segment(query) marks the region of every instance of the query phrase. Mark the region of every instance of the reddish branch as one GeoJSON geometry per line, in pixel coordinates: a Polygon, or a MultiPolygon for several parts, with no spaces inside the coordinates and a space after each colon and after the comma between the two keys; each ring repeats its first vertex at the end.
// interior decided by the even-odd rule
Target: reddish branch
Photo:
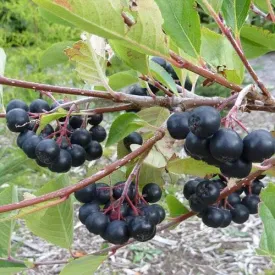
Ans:
{"type": "Polygon", "coordinates": [[[270,17],[271,21],[274,22],[275,22],[275,16],[271,1],[270,0],[266,0],[266,1],[268,8],[269,12],[269,16],[267,17],[270,17]]]}
{"type": "Polygon", "coordinates": [[[251,4],[250,7],[251,10],[256,14],[264,18],[269,21],[272,21],[269,15],[270,14],[267,14],[262,11],[256,6],[253,4],[251,4]]]}

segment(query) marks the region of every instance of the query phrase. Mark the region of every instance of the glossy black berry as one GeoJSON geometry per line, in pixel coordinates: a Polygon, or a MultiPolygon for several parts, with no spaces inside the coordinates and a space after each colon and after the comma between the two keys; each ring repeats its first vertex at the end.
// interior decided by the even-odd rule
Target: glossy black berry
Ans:
{"type": "Polygon", "coordinates": [[[22,145],[22,149],[27,156],[32,159],[35,159],[36,157],[36,146],[40,143],[41,139],[41,138],[35,135],[32,135],[32,136],[26,139],[25,140],[22,145]]]}
{"type": "Polygon", "coordinates": [[[29,117],[28,113],[24,110],[23,109],[15,108],[8,112],[6,115],[7,126],[11,132],[23,132],[28,129],[29,117]]]}
{"type": "Polygon", "coordinates": [[[184,196],[187,200],[189,199],[191,195],[195,194],[197,185],[198,185],[200,181],[199,181],[195,179],[194,180],[190,180],[184,185],[183,192],[184,196]]]}
{"type": "Polygon", "coordinates": [[[102,156],[103,152],[102,147],[97,141],[94,141],[92,140],[85,149],[86,151],[86,160],[90,161],[98,159],[102,156]]]}
{"type": "Polygon", "coordinates": [[[41,141],[40,141],[35,150],[36,158],[40,161],[45,164],[50,164],[55,161],[55,159],[59,156],[60,152],[60,148],[59,147],[55,141],[51,139],[46,139],[41,141]]]}
{"type": "Polygon", "coordinates": [[[25,110],[27,113],[29,110],[29,108],[27,104],[23,101],[18,99],[13,99],[15,100],[11,100],[8,104],[6,108],[6,113],[7,113],[13,109],[16,109],[17,108],[25,110]]]}
{"type": "Polygon", "coordinates": [[[22,148],[22,146],[25,140],[28,139],[34,135],[36,134],[32,131],[28,130],[25,131],[20,133],[17,138],[17,143],[18,147],[22,148]]]}
{"type": "Polygon", "coordinates": [[[91,115],[88,117],[88,121],[87,122],[91,125],[97,125],[101,123],[103,119],[103,114],[93,114],[95,115],[91,115]]]}
{"type": "Polygon", "coordinates": [[[250,162],[261,162],[271,157],[274,153],[274,141],[272,136],[269,131],[263,130],[255,130],[250,133],[244,138],[243,143],[244,146],[243,151],[243,158],[250,162]]]}
{"type": "Polygon", "coordinates": [[[190,79],[188,78],[190,77],[187,77],[184,85],[184,88],[189,91],[192,91],[192,83],[190,79]]]}
{"type": "Polygon", "coordinates": [[[236,160],[238,161],[222,163],[220,166],[221,173],[225,176],[228,177],[239,178],[243,178],[247,177],[250,173],[252,168],[252,164],[251,162],[247,162],[241,159],[236,160]]]}
{"type": "Polygon", "coordinates": [[[155,235],[156,229],[154,224],[150,222],[147,218],[140,216],[136,216],[138,217],[134,217],[134,218],[129,225],[129,232],[131,237],[138,241],[143,242],[150,240],[155,235]]]}
{"type": "Polygon", "coordinates": [[[143,215],[152,223],[155,225],[159,224],[161,220],[160,214],[158,209],[152,205],[149,205],[144,207],[143,206],[142,211],[143,215]]]}
{"type": "Polygon", "coordinates": [[[151,60],[159,65],[164,69],[166,70],[167,63],[166,60],[160,57],[156,56],[153,56],[151,60]]]}
{"type": "Polygon", "coordinates": [[[209,227],[216,228],[220,227],[222,224],[224,220],[224,215],[222,210],[216,207],[209,206],[205,211],[204,211],[202,215],[202,219],[203,223],[209,227]]]}
{"type": "Polygon", "coordinates": [[[239,204],[241,203],[241,199],[239,194],[234,192],[235,193],[231,193],[227,198],[227,202],[232,206],[236,206],[234,205],[239,204]]]}
{"type": "Polygon", "coordinates": [[[118,220],[114,220],[116,221],[113,221],[108,224],[106,229],[102,236],[103,238],[111,243],[116,244],[122,244],[126,243],[129,239],[130,235],[127,223],[124,221],[118,220]]]}
{"type": "Polygon", "coordinates": [[[250,190],[251,190],[251,194],[258,195],[259,195],[261,191],[264,187],[263,181],[262,183],[261,181],[257,179],[253,181],[250,186],[246,186],[244,192],[248,195],[250,190]]]}
{"type": "Polygon", "coordinates": [[[96,184],[94,184],[94,183],[87,186],[86,187],[79,190],[74,193],[76,199],[80,202],[85,203],[89,203],[96,199],[96,184]]]}
{"type": "Polygon", "coordinates": [[[193,211],[198,213],[203,211],[207,208],[207,204],[206,204],[199,198],[198,198],[196,194],[194,194],[190,196],[189,201],[189,205],[192,211],[193,211]]]}
{"type": "Polygon", "coordinates": [[[139,85],[133,85],[129,87],[128,93],[132,95],[141,96],[145,96],[149,95],[147,93],[147,89],[145,88],[143,88],[139,85]]]}
{"type": "Polygon", "coordinates": [[[111,194],[111,190],[110,186],[104,183],[96,183],[96,197],[97,201],[101,204],[105,204],[110,200],[111,194]]]}
{"type": "Polygon", "coordinates": [[[90,132],[85,129],[84,129],[78,128],[80,129],[76,129],[72,134],[70,139],[72,144],[76,144],[80,145],[85,148],[86,147],[88,146],[92,139],[90,132]]]}
{"type": "Polygon", "coordinates": [[[160,223],[165,219],[166,215],[166,213],[164,209],[161,205],[157,204],[152,204],[151,206],[151,210],[152,208],[153,210],[158,212],[159,216],[159,222],[157,223],[160,223]]]}
{"type": "Polygon", "coordinates": [[[74,167],[78,167],[82,165],[85,162],[86,158],[86,153],[85,149],[81,146],[77,144],[73,144],[72,147],[70,147],[67,149],[71,156],[72,160],[72,166],[74,167]]]}
{"type": "Polygon", "coordinates": [[[133,144],[142,145],[143,141],[142,137],[139,133],[135,132],[133,132],[127,136],[123,139],[124,146],[130,151],[131,151],[130,145],[131,146],[133,144]]]}
{"type": "Polygon", "coordinates": [[[74,129],[77,129],[81,127],[83,123],[83,120],[81,116],[71,116],[69,120],[69,122],[70,126],[74,129]]]}
{"type": "Polygon", "coordinates": [[[242,140],[238,134],[238,133],[233,130],[227,128],[223,128],[216,132],[210,140],[210,151],[213,157],[222,162],[233,162],[239,159],[242,153],[243,149],[243,144],[242,140]]]}
{"type": "Polygon", "coordinates": [[[82,205],[79,209],[79,213],[78,217],[80,221],[84,224],[85,224],[86,218],[91,214],[95,212],[99,212],[100,211],[100,207],[98,203],[97,202],[93,202],[91,203],[86,203],[82,205]]]}
{"type": "Polygon", "coordinates": [[[46,164],[42,162],[38,159],[36,158],[35,160],[38,166],[39,165],[41,167],[48,167],[49,165],[50,164],[46,164]]]}
{"type": "Polygon", "coordinates": [[[33,113],[42,113],[46,111],[50,111],[50,107],[48,103],[44,100],[40,99],[37,99],[32,102],[31,103],[29,107],[30,112],[33,113]]]}
{"type": "Polygon", "coordinates": [[[250,214],[257,214],[258,212],[258,204],[260,203],[260,199],[259,196],[255,195],[249,195],[245,196],[242,200],[242,204],[246,206],[248,209],[250,214]]]}
{"type": "Polygon", "coordinates": [[[221,228],[225,228],[225,227],[229,226],[232,220],[232,216],[230,211],[225,209],[221,209],[224,217],[222,224],[220,226],[221,228]]]}
{"type": "MultiPolygon", "coordinates": [[[[113,188],[113,196],[115,199],[119,199],[120,198],[122,194],[124,189],[125,183],[126,182],[122,181],[116,183],[113,188]]],[[[133,200],[135,198],[136,192],[136,187],[134,182],[131,182],[130,186],[129,186],[127,194],[130,200],[133,200]]]]}
{"type": "Polygon", "coordinates": [[[61,173],[65,173],[69,171],[72,165],[72,158],[70,154],[67,150],[61,149],[60,152],[59,156],[49,165],[49,170],[51,170],[53,172],[61,173]]]}
{"type": "Polygon", "coordinates": [[[228,185],[222,180],[220,179],[215,179],[210,181],[215,184],[216,184],[219,189],[222,190],[228,185]]]}
{"type": "Polygon", "coordinates": [[[53,127],[49,124],[47,124],[41,132],[40,135],[41,136],[44,138],[48,137],[49,136],[54,133],[54,131],[53,127]]]}
{"type": "Polygon", "coordinates": [[[107,135],[105,128],[99,125],[95,126],[94,126],[89,129],[90,133],[91,133],[92,139],[93,140],[100,142],[102,142],[106,139],[107,135]]]}
{"type": "Polygon", "coordinates": [[[187,150],[192,156],[196,156],[200,158],[207,157],[210,155],[210,151],[209,146],[210,139],[209,138],[205,139],[199,138],[191,132],[187,135],[185,142],[185,150],[187,150]]]}
{"type": "Polygon", "coordinates": [[[242,224],[248,220],[249,216],[249,211],[247,207],[242,204],[238,204],[233,207],[235,208],[230,210],[232,215],[232,221],[238,224],[242,224]]]}
{"type": "Polygon", "coordinates": [[[107,216],[101,212],[94,212],[87,217],[85,221],[85,225],[89,232],[93,233],[94,234],[104,234],[105,230],[107,227],[109,223],[109,219],[108,216],[107,216]]]}
{"type": "Polygon", "coordinates": [[[205,204],[212,204],[216,202],[220,194],[220,190],[217,186],[217,185],[208,180],[206,180],[199,183],[196,188],[196,196],[205,204]]]}
{"type": "Polygon", "coordinates": [[[188,123],[190,131],[198,137],[202,138],[206,138],[211,136],[216,133],[219,129],[221,121],[221,117],[219,112],[214,108],[209,106],[202,106],[194,109],[191,113],[188,120],[188,123]]]}
{"type": "Polygon", "coordinates": [[[154,203],[160,200],[160,199],[162,195],[162,191],[160,187],[157,184],[153,183],[149,183],[144,186],[142,190],[142,194],[144,198],[147,202],[154,203]]]}
{"type": "Polygon", "coordinates": [[[167,122],[167,129],[171,137],[178,140],[185,139],[189,132],[188,119],[190,115],[190,113],[188,112],[182,112],[178,113],[175,113],[169,117],[168,121],[167,122]]]}

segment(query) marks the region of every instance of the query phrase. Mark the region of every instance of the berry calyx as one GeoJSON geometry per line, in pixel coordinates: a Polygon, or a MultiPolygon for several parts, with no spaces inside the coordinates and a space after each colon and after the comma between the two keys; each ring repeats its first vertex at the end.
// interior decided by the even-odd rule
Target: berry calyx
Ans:
{"type": "Polygon", "coordinates": [[[162,191],[160,187],[157,184],[153,183],[149,183],[144,186],[142,190],[142,194],[144,198],[147,202],[154,203],[160,200],[160,199],[162,195],[162,191]]]}

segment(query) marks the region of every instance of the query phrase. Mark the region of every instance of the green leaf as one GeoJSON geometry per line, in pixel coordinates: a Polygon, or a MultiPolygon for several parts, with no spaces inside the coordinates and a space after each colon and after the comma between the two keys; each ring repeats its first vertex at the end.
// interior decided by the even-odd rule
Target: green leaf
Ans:
{"type": "Polygon", "coordinates": [[[255,26],[250,26],[246,25],[242,28],[241,35],[241,40],[245,55],[249,59],[258,57],[267,53],[275,50],[275,34],[274,34],[269,31],[259,27],[255,26]]]}
{"type": "Polygon", "coordinates": [[[52,45],[46,50],[45,50],[40,59],[40,64],[42,68],[44,68],[54,66],[58,64],[64,63],[68,61],[68,59],[64,52],[64,50],[65,48],[73,46],[73,44],[76,42],[70,41],[65,41],[63,42],[59,42],[52,45]]]}
{"type": "MultiPolygon", "coordinates": [[[[1,47],[0,49],[0,75],[3,76],[4,74],[6,59],[6,55],[3,49],[1,47]]],[[[4,86],[0,85],[0,106],[2,110],[4,106],[3,97],[3,87],[4,86]]]]}
{"type": "MultiPolygon", "coordinates": [[[[25,218],[27,226],[31,232],[40,237],[54,244],[64,248],[70,248],[73,241],[73,205],[72,196],[65,201],[65,202],[41,211],[33,213],[32,215],[27,215],[25,218]]],[[[58,177],[57,177],[52,180],[44,185],[36,194],[37,196],[52,192],[62,188],[68,186],[70,181],[68,175],[63,175],[58,177]]]]}
{"type": "MultiPolygon", "coordinates": [[[[100,182],[108,184],[110,184],[110,183],[114,185],[116,183],[120,181],[125,181],[125,177],[126,177],[124,172],[120,170],[116,170],[109,175],[100,179],[100,182]]],[[[91,167],[88,171],[86,176],[88,177],[93,175],[98,172],[105,167],[99,166],[94,166],[96,167],[91,167]]]]}
{"type": "Polygon", "coordinates": [[[118,142],[117,147],[117,155],[119,159],[123,158],[125,156],[130,153],[126,148],[124,145],[123,140],[122,140],[118,142]]]}
{"type": "Polygon", "coordinates": [[[227,25],[231,28],[234,34],[238,37],[239,37],[239,33],[245,21],[248,14],[251,2],[251,0],[223,0],[222,10],[223,14],[225,20],[227,25]]]}
{"type": "Polygon", "coordinates": [[[261,10],[267,13],[269,12],[268,6],[266,2],[266,0],[253,0],[253,3],[261,10]]]}
{"type": "Polygon", "coordinates": [[[244,66],[239,57],[230,43],[225,37],[206,28],[202,28],[202,54],[203,58],[217,70],[218,67],[224,68],[224,72],[228,80],[237,84],[241,84],[243,80],[244,76],[244,66]]]}
{"type": "Polygon", "coordinates": [[[177,0],[156,0],[157,4],[158,4],[164,19],[164,23],[163,27],[165,31],[173,40],[178,46],[191,56],[195,57],[199,57],[201,41],[200,22],[199,16],[196,10],[196,5],[195,0],[183,0],[185,1],[177,0]]]}
{"type": "Polygon", "coordinates": [[[27,266],[25,264],[17,263],[13,263],[8,261],[2,260],[0,260],[0,274],[3,275],[13,275],[23,271],[27,269],[27,266]]]}
{"type": "Polygon", "coordinates": [[[155,62],[151,60],[150,59],[149,65],[152,76],[162,84],[170,89],[174,94],[178,95],[178,93],[176,85],[172,77],[171,76],[165,69],[155,62]]]}
{"type": "Polygon", "coordinates": [[[60,274],[61,275],[76,275],[74,274],[83,275],[89,275],[94,274],[102,263],[102,262],[106,260],[108,256],[107,255],[103,256],[100,256],[90,255],[88,256],[82,257],[78,259],[72,261],[64,267],[60,274]]]}
{"type": "Polygon", "coordinates": [[[118,142],[134,131],[146,125],[147,125],[147,123],[141,119],[136,114],[132,113],[125,113],[116,118],[111,125],[108,137],[106,144],[107,147],[114,144],[118,142]]]}
{"type": "Polygon", "coordinates": [[[55,15],[47,10],[43,9],[44,8],[39,8],[39,11],[40,15],[48,21],[52,23],[60,24],[63,25],[71,27],[73,27],[73,24],[70,23],[55,15]]]}
{"type": "MultiPolygon", "coordinates": [[[[215,11],[217,13],[219,13],[222,7],[223,1],[224,0],[208,0],[208,2],[212,7],[215,11]]],[[[199,5],[203,8],[204,12],[207,12],[205,13],[209,14],[208,10],[203,3],[203,1],[201,0],[196,0],[199,5]]]]}
{"type": "Polygon", "coordinates": [[[207,174],[214,174],[219,173],[219,169],[214,166],[211,166],[202,161],[199,161],[192,158],[186,158],[184,159],[176,159],[169,162],[167,166],[168,171],[172,173],[179,174],[186,174],[191,175],[204,177],[207,174]]]}
{"type": "Polygon", "coordinates": [[[134,50],[126,47],[119,42],[121,41],[114,40],[110,40],[109,42],[113,50],[120,59],[127,65],[131,68],[138,71],[139,72],[147,75],[148,71],[147,56],[144,54],[134,50]]]}
{"type": "Polygon", "coordinates": [[[169,209],[170,215],[172,217],[176,217],[187,213],[190,211],[174,196],[169,194],[169,195],[166,196],[166,202],[169,209]]]}
{"type": "MultiPolygon", "coordinates": [[[[10,250],[11,240],[11,236],[13,232],[15,224],[15,221],[10,220],[10,221],[1,222],[0,225],[0,253],[1,257],[8,256],[10,250]]],[[[16,187],[12,186],[10,186],[2,191],[0,194],[0,205],[4,205],[13,203],[18,202],[18,198],[17,191],[16,187]]],[[[9,212],[1,214],[0,215],[0,219],[5,218],[12,216],[16,211],[12,211],[14,212],[9,212]]],[[[2,274],[1,271],[0,269],[0,274],[2,274]]]]}
{"type": "Polygon", "coordinates": [[[139,184],[140,188],[141,188],[148,183],[152,182],[156,183],[160,186],[162,187],[164,185],[164,181],[162,175],[162,174],[164,171],[164,169],[155,167],[154,166],[147,163],[143,163],[143,164],[141,167],[139,179],[139,184]]]}
{"type": "Polygon", "coordinates": [[[124,71],[114,74],[109,77],[109,86],[114,90],[118,90],[128,86],[136,83],[140,81],[139,80],[137,73],[135,72],[137,71],[131,70],[127,71],[124,71]]]}
{"type": "Polygon", "coordinates": [[[165,36],[161,27],[163,19],[162,20],[161,14],[154,0],[139,0],[137,7],[136,6],[137,12],[133,12],[136,18],[136,22],[129,28],[124,22],[121,14],[123,9],[128,10],[128,6],[123,6],[121,0],[105,0],[103,3],[102,0],[95,0],[91,1],[81,0],[76,1],[72,0],[33,0],[36,4],[65,20],[71,23],[75,26],[87,32],[106,38],[120,40],[124,45],[124,46],[146,54],[153,55],[163,56],[168,54],[168,49],[165,40],[165,36]]]}
{"type": "Polygon", "coordinates": [[[169,110],[166,108],[160,107],[156,107],[156,106],[154,107],[143,109],[139,112],[138,111],[138,116],[149,124],[153,126],[159,127],[169,118],[170,114],[169,110]]]}

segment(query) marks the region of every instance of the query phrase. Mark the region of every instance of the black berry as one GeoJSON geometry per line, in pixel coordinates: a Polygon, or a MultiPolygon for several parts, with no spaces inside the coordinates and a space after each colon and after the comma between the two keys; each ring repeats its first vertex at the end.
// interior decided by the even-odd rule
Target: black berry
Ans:
{"type": "Polygon", "coordinates": [[[238,224],[241,224],[247,221],[249,217],[249,211],[247,207],[242,204],[238,204],[233,207],[235,208],[230,210],[232,215],[232,221],[238,224]]]}
{"type": "Polygon", "coordinates": [[[10,131],[15,132],[23,132],[28,129],[29,117],[28,113],[24,110],[22,109],[16,108],[14,109],[13,109],[6,114],[6,117],[7,125],[10,131]]]}
{"type": "Polygon", "coordinates": [[[171,137],[178,140],[185,139],[189,132],[188,120],[190,115],[190,113],[188,112],[181,112],[179,113],[175,113],[169,117],[168,121],[167,122],[167,129],[171,137]]]}
{"type": "Polygon", "coordinates": [[[202,201],[200,198],[198,198],[196,194],[194,194],[190,196],[189,200],[189,204],[192,211],[197,212],[201,212],[207,208],[207,205],[203,202],[202,201]]]}
{"type": "Polygon", "coordinates": [[[98,212],[100,211],[100,207],[98,203],[97,202],[94,202],[90,203],[86,203],[82,205],[79,209],[79,214],[78,216],[80,221],[84,224],[85,224],[86,219],[91,213],[98,212]]]}
{"type": "Polygon", "coordinates": [[[72,147],[67,149],[71,156],[72,160],[72,166],[74,167],[78,167],[82,165],[85,162],[86,158],[86,153],[85,149],[81,146],[77,144],[73,144],[72,147]]]}
{"type": "Polygon", "coordinates": [[[199,181],[195,179],[193,180],[191,180],[187,182],[184,186],[183,192],[184,196],[187,200],[189,199],[191,195],[195,194],[197,185],[198,185],[200,181],[199,181]]]}
{"type": "Polygon", "coordinates": [[[45,138],[54,133],[54,131],[53,127],[49,124],[47,124],[41,132],[40,135],[44,138],[45,138]]]}
{"type": "Polygon", "coordinates": [[[31,103],[29,108],[31,113],[43,113],[45,111],[50,111],[50,107],[48,103],[44,100],[40,99],[37,99],[32,102],[31,103]]]}
{"type": "Polygon", "coordinates": [[[17,143],[18,147],[22,148],[22,146],[25,140],[28,139],[34,135],[36,134],[32,131],[28,130],[25,131],[20,133],[17,138],[17,143]]]}
{"type": "Polygon", "coordinates": [[[140,134],[136,132],[133,132],[127,136],[123,139],[124,146],[130,151],[131,151],[130,145],[135,144],[142,145],[143,141],[142,136],[140,134]]]}
{"type": "Polygon", "coordinates": [[[147,202],[154,203],[160,200],[160,199],[162,195],[162,191],[160,187],[157,184],[153,183],[149,183],[144,186],[142,190],[142,194],[144,198],[147,202]]]}
{"type": "Polygon", "coordinates": [[[55,159],[59,156],[60,152],[60,148],[59,147],[55,141],[51,139],[48,139],[40,141],[35,150],[35,153],[38,160],[45,164],[50,164],[55,161],[55,159]]]}
{"type": "Polygon", "coordinates": [[[261,191],[264,187],[263,181],[262,183],[261,181],[257,179],[253,181],[250,186],[246,186],[245,190],[244,190],[246,194],[249,194],[250,189],[251,190],[251,194],[258,195],[259,195],[261,191]]]}
{"type": "Polygon", "coordinates": [[[74,193],[76,199],[80,202],[85,203],[89,203],[93,201],[96,197],[96,184],[93,183],[79,190],[74,193]]]}
{"type": "Polygon", "coordinates": [[[152,206],[154,205],[149,205],[144,207],[143,206],[142,211],[143,215],[152,223],[155,225],[159,224],[161,220],[160,214],[159,210],[155,207],[152,206]]]}
{"type": "Polygon", "coordinates": [[[23,142],[22,149],[24,152],[29,158],[34,159],[36,158],[36,146],[40,143],[41,139],[41,138],[35,135],[32,135],[32,136],[28,138],[23,142]]]}
{"type": "Polygon", "coordinates": [[[101,123],[103,119],[103,114],[93,114],[95,115],[91,115],[88,117],[88,121],[87,122],[91,125],[97,125],[101,123]]]}
{"type": "Polygon", "coordinates": [[[196,188],[196,196],[205,204],[212,204],[217,201],[218,198],[220,194],[220,190],[217,186],[217,185],[208,180],[206,180],[199,183],[196,188]]]}
{"type": "Polygon", "coordinates": [[[130,235],[127,223],[125,221],[117,220],[115,221],[113,221],[108,224],[106,229],[103,235],[102,235],[104,239],[114,244],[122,244],[126,243],[129,239],[130,235]]]}
{"type": "Polygon", "coordinates": [[[234,206],[241,203],[241,199],[239,194],[234,192],[235,193],[230,194],[227,198],[227,202],[232,206],[234,206]]]}
{"type": "Polygon", "coordinates": [[[71,142],[72,144],[76,144],[80,145],[85,148],[86,147],[88,146],[92,139],[90,132],[85,129],[83,129],[79,128],[74,131],[71,136],[71,142]]]}
{"type": "Polygon", "coordinates": [[[106,138],[107,134],[105,128],[99,125],[91,127],[89,131],[91,132],[92,140],[98,141],[99,142],[103,142],[106,138]]]}
{"type": "Polygon", "coordinates": [[[97,201],[101,204],[106,204],[110,199],[111,195],[110,188],[111,190],[110,186],[104,183],[96,183],[96,197],[97,201]]]}
{"type": "Polygon", "coordinates": [[[250,214],[254,214],[258,213],[258,204],[260,203],[260,199],[259,196],[255,195],[249,195],[245,196],[242,200],[242,204],[246,206],[248,209],[250,213],[250,214]]]}
{"type": "Polygon", "coordinates": [[[70,169],[72,165],[72,158],[70,154],[67,150],[61,149],[60,152],[59,156],[49,165],[49,170],[53,171],[51,172],[63,173],[68,172],[70,169]]]}
{"type": "Polygon", "coordinates": [[[229,226],[232,220],[232,216],[230,211],[225,209],[221,209],[224,217],[222,224],[220,226],[221,228],[225,228],[225,227],[229,226]]]}
{"type": "Polygon", "coordinates": [[[196,156],[199,158],[208,157],[210,154],[209,143],[210,139],[205,139],[199,138],[191,132],[187,135],[185,142],[185,150],[187,150],[192,156],[196,156]]]}
{"type": "Polygon", "coordinates": [[[166,60],[160,57],[154,56],[151,60],[159,65],[164,69],[166,70],[167,63],[166,60]]]}
{"type": "Polygon", "coordinates": [[[251,162],[247,162],[241,159],[236,160],[238,161],[231,162],[221,163],[220,168],[221,172],[224,176],[238,178],[243,178],[247,177],[250,173],[252,168],[252,164],[251,162]]]}
{"type": "Polygon", "coordinates": [[[158,212],[159,218],[159,222],[157,223],[160,223],[165,219],[166,215],[166,213],[163,207],[158,204],[153,204],[151,205],[151,209],[153,209],[153,210],[158,212]]]}
{"type": "Polygon", "coordinates": [[[85,149],[86,151],[86,160],[90,161],[98,159],[102,156],[103,152],[102,147],[97,141],[91,141],[85,149]]]}
{"type": "MultiPolygon", "coordinates": [[[[119,199],[120,198],[122,194],[124,189],[125,183],[126,182],[122,181],[116,183],[113,188],[113,196],[115,199],[119,199]]],[[[130,200],[133,200],[135,198],[136,192],[136,187],[134,182],[131,182],[130,186],[129,186],[127,194],[130,200]]]]}
{"type": "Polygon", "coordinates": [[[86,227],[89,231],[90,232],[94,234],[104,234],[105,230],[107,227],[109,223],[109,219],[106,215],[101,212],[95,212],[91,214],[86,218],[85,223],[86,227]]]}
{"type": "Polygon", "coordinates": [[[202,220],[204,224],[208,226],[213,228],[217,228],[221,226],[224,220],[224,215],[222,210],[216,207],[211,207],[213,206],[209,207],[203,212],[202,216],[202,220]]]}
{"type": "Polygon", "coordinates": [[[69,122],[70,126],[74,129],[80,128],[82,126],[83,122],[83,120],[81,116],[71,116],[69,120],[69,122]]]}
{"type": "Polygon", "coordinates": [[[7,113],[13,109],[16,109],[17,108],[25,110],[27,113],[29,110],[29,108],[27,104],[23,101],[18,99],[13,99],[15,100],[11,100],[8,104],[6,108],[6,113],[7,113]]]}

